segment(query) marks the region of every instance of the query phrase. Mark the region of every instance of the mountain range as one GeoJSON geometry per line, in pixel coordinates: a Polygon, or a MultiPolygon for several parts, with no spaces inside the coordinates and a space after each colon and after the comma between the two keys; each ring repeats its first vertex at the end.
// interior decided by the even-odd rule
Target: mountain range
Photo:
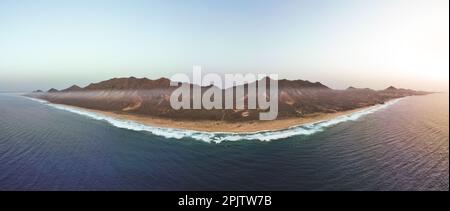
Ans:
{"type": "MultiPolygon", "coordinates": [[[[96,83],[92,83],[83,88],[75,85],[60,91],[53,88],[46,92],[38,91],[27,94],[27,96],[42,99],[53,103],[62,104],[97,110],[110,111],[122,114],[134,114],[174,119],[195,120],[211,120],[236,121],[257,120],[261,110],[255,109],[232,109],[214,109],[210,110],[204,109],[187,109],[175,110],[170,105],[170,94],[179,87],[170,86],[170,79],[162,78],[155,80],[144,78],[128,77],[130,78],[116,78],[96,83]]],[[[399,89],[391,86],[383,90],[374,90],[366,88],[360,88],[350,87],[344,90],[336,90],[328,87],[319,82],[312,82],[304,80],[284,80],[278,80],[278,119],[282,119],[298,117],[305,117],[319,113],[332,113],[366,107],[384,103],[392,99],[415,95],[422,95],[429,94],[429,92],[418,91],[407,89],[399,89]]],[[[207,86],[201,87],[202,93],[210,88],[221,89],[216,87],[207,86]]],[[[249,93],[245,92],[244,100],[246,106],[249,93]]],[[[268,77],[260,80],[273,80],[268,77]]],[[[257,87],[259,86],[259,81],[255,81],[257,87]]],[[[190,87],[197,86],[190,83],[190,87]]],[[[248,83],[242,86],[248,87],[248,83]]],[[[222,93],[226,91],[221,88],[222,93]]],[[[228,89],[235,89],[235,86],[228,89]]]]}

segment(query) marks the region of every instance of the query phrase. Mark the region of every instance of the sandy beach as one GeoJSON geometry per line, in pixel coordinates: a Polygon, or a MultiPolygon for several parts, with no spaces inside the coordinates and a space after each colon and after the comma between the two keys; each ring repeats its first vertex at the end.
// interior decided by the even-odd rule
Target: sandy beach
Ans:
{"type": "Polygon", "coordinates": [[[171,128],[191,130],[206,132],[221,132],[244,133],[274,130],[282,130],[294,126],[333,119],[339,116],[345,115],[360,111],[370,107],[365,107],[341,112],[331,113],[319,113],[308,115],[308,117],[292,118],[268,121],[256,121],[234,122],[220,121],[198,120],[193,121],[183,120],[177,120],[133,114],[128,114],[97,110],[67,105],[63,105],[63,106],[94,113],[110,117],[121,120],[133,121],[145,125],[156,127],[171,128]]]}

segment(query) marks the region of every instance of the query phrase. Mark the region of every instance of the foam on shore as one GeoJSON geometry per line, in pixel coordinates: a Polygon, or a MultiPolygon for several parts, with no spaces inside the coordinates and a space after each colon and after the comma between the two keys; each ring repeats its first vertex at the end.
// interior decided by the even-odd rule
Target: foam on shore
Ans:
{"type": "Polygon", "coordinates": [[[181,129],[155,127],[142,124],[133,121],[123,120],[97,113],[71,107],[59,104],[53,104],[43,100],[26,97],[29,99],[62,110],[85,116],[95,120],[105,121],[114,126],[121,128],[137,131],[143,131],[148,132],[154,135],[161,136],[166,138],[175,139],[190,138],[207,142],[219,143],[223,141],[257,140],[262,141],[269,141],[287,138],[294,136],[309,135],[320,132],[329,127],[343,122],[354,121],[364,116],[386,108],[400,101],[401,99],[392,100],[384,104],[378,105],[346,115],[339,116],[330,120],[326,120],[294,126],[286,129],[273,131],[266,131],[246,133],[234,133],[212,132],[205,132],[181,129]]]}

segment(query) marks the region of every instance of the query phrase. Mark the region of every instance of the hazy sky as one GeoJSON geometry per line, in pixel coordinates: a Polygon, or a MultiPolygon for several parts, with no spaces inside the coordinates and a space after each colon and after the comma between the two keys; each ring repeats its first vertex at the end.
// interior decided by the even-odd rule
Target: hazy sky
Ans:
{"type": "Polygon", "coordinates": [[[71,1],[27,0],[0,0],[0,91],[26,91],[35,89],[64,88],[75,83],[82,86],[109,78],[130,76],[154,78],[167,77],[179,72],[191,72],[193,65],[201,65],[206,72],[234,73],[260,72],[279,73],[281,78],[320,81],[334,88],[344,88],[351,86],[381,89],[391,85],[408,88],[431,90],[448,91],[449,63],[449,0],[307,0],[288,1],[280,0],[180,0],[176,1],[126,0],[75,0],[71,1]]]}

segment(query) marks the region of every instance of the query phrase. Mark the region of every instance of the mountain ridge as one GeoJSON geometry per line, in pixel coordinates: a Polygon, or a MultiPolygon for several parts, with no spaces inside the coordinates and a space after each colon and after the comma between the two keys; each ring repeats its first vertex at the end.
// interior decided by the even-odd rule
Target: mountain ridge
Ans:
{"type": "MultiPolygon", "coordinates": [[[[230,109],[186,109],[174,110],[170,104],[170,96],[178,87],[170,85],[170,79],[162,78],[154,80],[143,78],[127,77],[129,78],[113,78],[108,80],[90,84],[83,88],[75,85],[61,91],[52,89],[47,92],[31,93],[26,95],[55,103],[76,106],[84,108],[100,110],[160,117],[172,119],[205,120],[244,121],[258,119],[260,110],[256,109],[248,109],[248,93],[245,93],[243,100],[245,109],[238,109],[234,106],[230,109]]],[[[278,119],[288,118],[303,117],[319,113],[332,113],[350,110],[384,103],[392,99],[408,96],[429,94],[430,93],[405,89],[399,89],[392,86],[378,91],[366,88],[351,88],[344,90],[335,90],[328,87],[319,82],[312,82],[305,80],[291,80],[283,79],[278,81],[278,119]]],[[[261,80],[274,80],[269,78],[264,78],[255,82],[258,90],[261,80]]],[[[207,91],[211,86],[202,86],[201,93],[207,91]]],[[[215,88],[221,90],[223,100],[227,89],[215,88]]],[[[192,106],[193,98],[191,93],[190,100],[192,106]]],[[[242,84],[245,88],[250,84],[242,84]]],[[[197,85],[189,84],[191,88],[197,85]]],[[[232,89],[238,87],[233,85],[232,89]]]]}

